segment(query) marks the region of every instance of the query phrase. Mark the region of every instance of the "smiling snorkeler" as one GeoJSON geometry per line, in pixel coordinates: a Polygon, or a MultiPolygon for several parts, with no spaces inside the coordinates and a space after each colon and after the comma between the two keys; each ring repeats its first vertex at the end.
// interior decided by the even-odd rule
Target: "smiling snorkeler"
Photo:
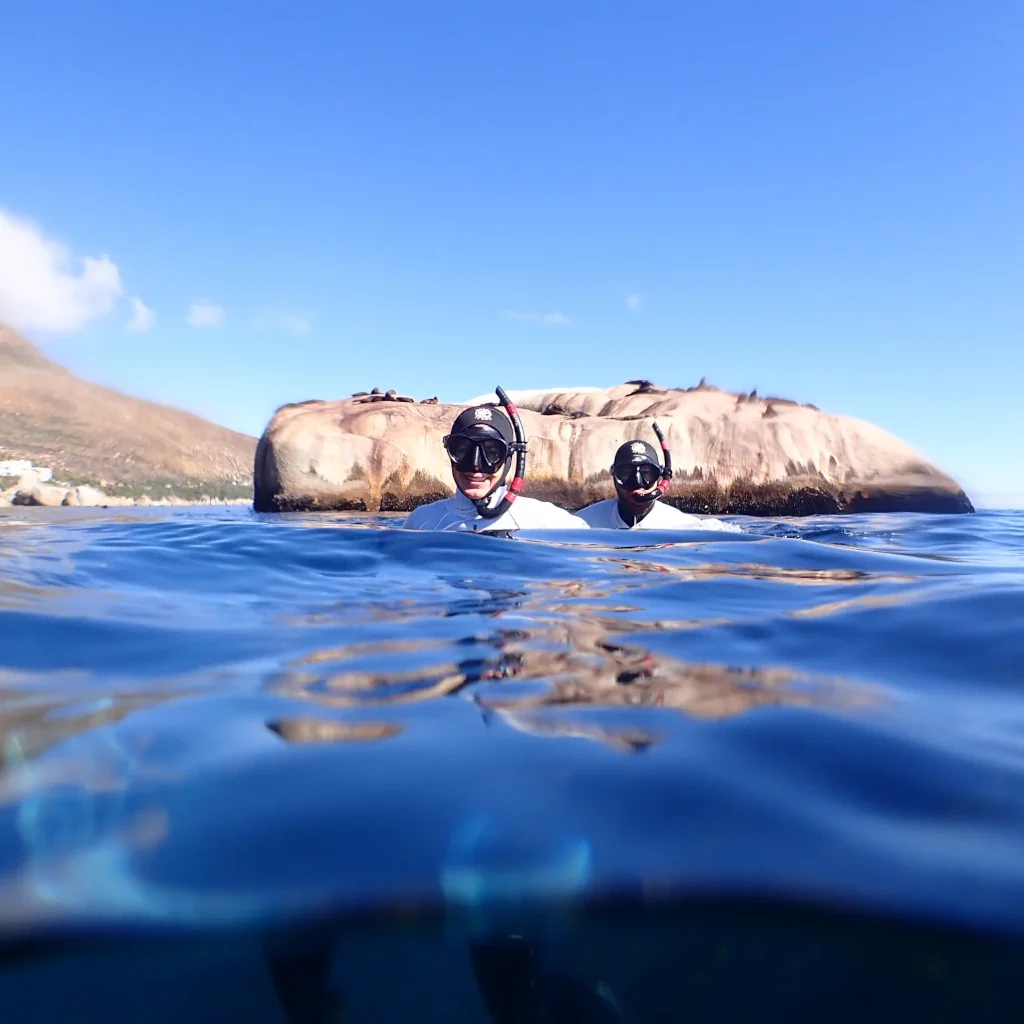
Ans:
{"type": "Polygon", "coordinates": [[[588,524],[578,517],[550,503],[521,496],[525,473],[527,441],[517,409],[499,386],[496,390],[501,406],[483,405],[469,408],[460,413],[443,441],[457,490],[455,496],[415,508],[404,523],[404,529],[446,531],[506,532],[524,529],[588,529],[588,524]],[[514,461],[515,470],[512,480],[507,481],[514,461]]]}
{"type": "Polygon", "coordinates": [[[617,529],[714,530],[729,532],[741,532],[736,525],[712,518],[701,518],[683,512],[660,500],[668,491],[673,473],[670,449],[658,424],[652,426],[663,452],[663,466],[653,445],[639,439],[623,443],[616,452],[610,469],[617,497],[598,502],[579,511],[577,515],[592,528],[617,529]]]}

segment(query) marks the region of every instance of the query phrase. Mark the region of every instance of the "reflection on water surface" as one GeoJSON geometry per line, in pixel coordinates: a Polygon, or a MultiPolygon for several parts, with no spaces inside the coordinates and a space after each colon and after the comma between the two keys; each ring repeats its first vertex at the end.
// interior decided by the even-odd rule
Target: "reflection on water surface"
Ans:
{"type": "Polygon", "coordinates": [[[620,1007],[630,1020],[885,1019],[889,1011],[938,1019],[1007,1019],[1022,976],[1015,939],[1024,932],[1024,713],[1019,686],[1024,654],[1024,520],[1003,515],[743,522],[747,535],[683,539],[605,535],[502,540],[402,533],[368,517],[256,517],[239,510],[30,517],[0,518],[0,933],[10,942],[70,935],[94,945],[103,937],[182,937],[225,945],[177,953],[177,973],[134,949],[104,947],[87,982],[75,959],[10,964],[3,989],[43,1020],[67,1019],[72,995],[96,984],[105,1021],[123,1019],[235,1019],[281,1021],[281,963],[325,964],[351,1021],[445,1019],[486,1021],[486,975],[503,984],[527,961],[543,973],[538,991],[620,1007]],[[479,946],[507,926],[527,930],[529,948],[479,946]],[[189,1001],[186,974],[207,994],[189,1001]],[[877,1002],[872,985],[899,995],[877,1002]]]}

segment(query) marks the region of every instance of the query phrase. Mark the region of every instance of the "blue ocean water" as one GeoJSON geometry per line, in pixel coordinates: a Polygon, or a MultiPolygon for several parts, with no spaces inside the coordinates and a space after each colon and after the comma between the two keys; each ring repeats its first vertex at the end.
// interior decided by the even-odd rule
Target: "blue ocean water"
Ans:
{"type": "MultiPolygon", "coordinates": [[[[273,949],[307,967],[320,956],[334,996],[327,1016],[293,1008],[291,1020],[491,1021],[696,1020],[1020,1020],[1024,985],[1024,513],[737,519],[743,534],[573,532],[500,538],[402,532],[396,516],[256,515],[245,509],[15,510],[0,511],[0,996],[24,1021],[287,1021],[273,949]],[[542,1017],[490,1015],[475,949],[507,935],[527,935],[545,973],[600,997],[601,1010],[565,1008],[542,1017]]],[[[293,990],[319,986],[299,970],[293,990]]]]}

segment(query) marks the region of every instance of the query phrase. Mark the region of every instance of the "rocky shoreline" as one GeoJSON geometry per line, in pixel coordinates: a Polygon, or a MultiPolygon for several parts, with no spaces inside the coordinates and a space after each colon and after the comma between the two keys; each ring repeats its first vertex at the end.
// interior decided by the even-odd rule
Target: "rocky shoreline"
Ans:
{"type": "MultiPolygon", "coordinates": [[[[803,483],[733,484],[726,487],[684,481],[677,484],[662,501],[687,513],[698,515],[803,516],[818,515],[840,515],[893,511],[951,514],[971,513],[975,509],[964,492],[936,492],[923,494],[919,491],[864,494],[858,491],[848,494],[821,481],[803,483]]],[[[254,510],[268,512],[354,512],[372,514],[377,512],[408,513],[420,505],[451,497],[453,488],[425,492],[383,491],[377,509],[363,497],[331,497],[315,494],[281,495],[268,498],[254,510]]],[[[552,502],[571,512],[575,512],[595,502],[615,496],[612,487],[572,487],[557,479],[528,482],[523,492],[524,496],[552,502]]]]}
{"type": "Polygon", "coordinates": [[[230,498],[222,499],[204,495],[197,499],[185,499],[169,494],[157,499],[144,495],[136,497],[110,495],[97,488],[87,485],[74,485],[52,481],[42,483],[35,474],[29,473],[20,478],[16,484],[0,492],[0,508],[17,506],[22,507],[164,507],[206,505],[252,505],[251,498],[230,498]]]}

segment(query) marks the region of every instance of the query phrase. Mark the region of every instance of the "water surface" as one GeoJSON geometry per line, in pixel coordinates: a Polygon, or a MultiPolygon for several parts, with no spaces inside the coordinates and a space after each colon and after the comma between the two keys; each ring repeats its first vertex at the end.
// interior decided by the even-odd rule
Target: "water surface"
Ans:
{"type": "Polygon", "coordinates": [[[171,510],[6,510],[0,513],[0,938],[6,951],[0,993],[19,1006],[19,1020],[283,1020],[264,967],[267,935],[299,935],[315,921],[326,928],[343,1020],[486,1021],[465,951],[477,938],[517,930],[537,935],[552,965],[612,993],[626,1020],[902,1019],[926,1012],[936,1019],[1019,1020],[1024,908],[1024,513],[739,520],[745,534],[528,533],[513,539],[399,532],[400,518],[335,515],[260,516],[235,508],[171,510]]]}

